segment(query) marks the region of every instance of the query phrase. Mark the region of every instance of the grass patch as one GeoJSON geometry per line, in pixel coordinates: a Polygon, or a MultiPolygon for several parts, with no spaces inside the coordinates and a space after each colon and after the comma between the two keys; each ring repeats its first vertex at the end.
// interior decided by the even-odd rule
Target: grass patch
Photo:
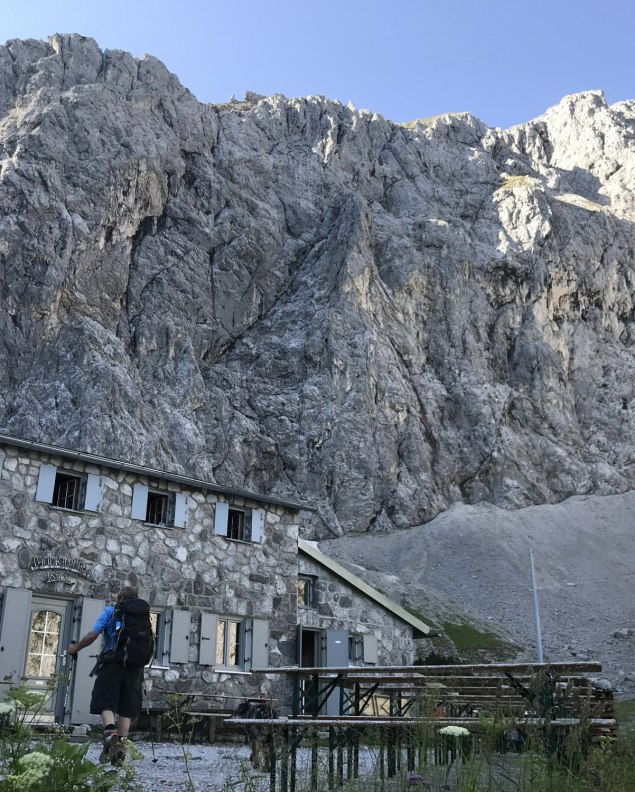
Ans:
{"type": "Polygon", "coordinates": [[[553,195],[554,199],[564,203],[566,203],[591,212],[606,211],[607,207],[603,205],[585,198],[582,196],[575,194],[568,194],[553,195]]]}
{"type": "Polygon", "coordinates": [[[479,630],[472,625],[466,622],[457,623],[444,622],[442,626],[445,633],[455,646],[459,652],[467,652],[478,650],[500,652],[501,655],[508,655],[512,650],[511,646],[493,632],[484,632],[479,630]]]}
{"type": "Polygon", "coordinates": [[[624,700],[619,700],[615,701],[615,711],[620,733],[627,735],[635,736],[635,699],[628,699],[624,700]]]}
{"type": "Polygon", "coordinates": [[[529,176],[521,175],[523,176],[514,176],[508,177],[498,189],[501,190],[512,190],[517,187],[531,188],[535,181],[529,176]]]}

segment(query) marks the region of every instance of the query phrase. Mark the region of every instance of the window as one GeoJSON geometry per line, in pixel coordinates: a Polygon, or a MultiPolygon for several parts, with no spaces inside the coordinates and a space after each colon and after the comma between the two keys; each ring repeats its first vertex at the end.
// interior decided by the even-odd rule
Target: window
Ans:
{"type": "Polygon", "coordinates": [[[231,539],[242,541],[249,541],[251,537],[251,531],[245,532],[245,513],[243,510],[229,509],[228,511],[228,516],[227,537],[231,539]]]}
{"type": "Polygon", "coordinates": [[[363,648],[363,636],[359,634],[349,634],[348,641],[348,656],[349,664],[355,665],[362,662],[364,658],[363,648]]]}
{"type": "Polygon", "coordinates": [[[378,641],[376,636],[371,634],[359,634],[351,633],[348,638],[348,661],[350,665],[374,664],[378,664],[378,641]]]}
{"type": "Polygon", "coordinates": [[[98,511],[101,505],[102,491],[102,477],[95,474],[87,474],[75,471],[61,469],[51,464],[41,464],[39,474],[36,495],[36,501],[47,503],[56,508],[75,511],[98,511]]]}
{"type": "Polygon", "coordinates": [[[217,615],[211,612],[202,612],[200,621],[198,655],[199,664],[213,667],[222,672],[239,672],[269,668],[269,621],[256,618],[237,618],[217,615]]]}
{"type": "Polygon", "coordinates": [[[257,543],[262,542],[264,529],[265,513],[263,509],[238,508],[227,503],[218,501],[215,508],[215,526],[214,531],[215,535],[222,536],[237,541],[257,543]]]}
{"type": "Polygon", "coordinates": [[[168,517],[169,507],[171,504],[171,500],[167,494],[149,491],[147,499],[146,517],[145,522],[152,524],[162,526],[168,525],[168,517]]]}
{"type": "Polygon", "coordinates": [[[59,508],[74,510],[78,510],[80,492],[82,481],[81,477],[76,475],[68,474],[58,471],[56,475],[53,492],[52,505],[59,508]]]}
{"type": "Polygon", "coordinates": [[[58,613],[46,610],[39,610],[32,614],[26,665],[26,675],[31,677],[50,678],[55,674],[59,641],[62,621],[62,616],[58,613]]]}
{"type": "Polygon", "coordinates": [[[316,580],[311,576],[303,575],[299,575],[297,583],[298,605],[308,608],[315,608],[316,606],[315,596],[316,592],[316,580]]]}
{"type": "Polygon", "coordinates": [[[132,506],[131,515],[133,519],[139,519],[146,523],[162,527],[176,527],[183,528],[187,527],[189,502],[188,496],[184,493],[171,493],[156,489],[150,489],[146,484],[136,483],[133,488],[132,506]]]}
{"type": "Polygon", "coordinates": [[[244,636],[244,626],[243,622],[231,619],[219,618],[217,623],[215,664],[218,666],[239,668],[243,666],[244,656],[243,650],[244,636]]]}
{"type": "Polygon", "coordinates": [[[166,633],[165,614],[163,611],[151,611],[150,616],[152,627],[155,637],[155,654],[151,664],[152,666],[165,667],[169,666],[169,653],[167,649],[166,633]]]}

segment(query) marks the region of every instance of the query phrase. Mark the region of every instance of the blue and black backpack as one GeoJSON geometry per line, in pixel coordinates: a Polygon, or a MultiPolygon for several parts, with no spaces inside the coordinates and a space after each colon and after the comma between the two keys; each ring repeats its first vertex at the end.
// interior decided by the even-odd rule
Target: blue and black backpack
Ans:
{"type": "Polygon", "coordinates": [[[116,635],[115,658],[125,666],[141,667],[147,665],[154,655],[155,647],[155,638],[150,618],[150,605],[143,599],[129,599],[117,604],[112,616],[114,631],[116,635]]]}

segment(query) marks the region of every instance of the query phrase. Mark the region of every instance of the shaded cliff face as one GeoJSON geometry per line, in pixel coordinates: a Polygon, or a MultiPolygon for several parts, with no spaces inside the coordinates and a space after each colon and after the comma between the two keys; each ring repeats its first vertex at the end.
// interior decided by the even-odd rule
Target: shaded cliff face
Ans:
{"type": "Polygon", "coordinates": [[[54,36],[47,42],[13,41],[0,48],[0,426],[4,432],[173,470],[319,505],[318,514],[306,520],[308,536],[419,525],[457,501],[490,501],[506,508],[555,501],[572,494],[625,492],[635,481],[633,258],[635,101],[607,106],[600,92],[569,96],[539,119],[506,131],[492,130],[466,113],[401,126],[322,98],[256,97],[223,106],[202,105],[156,60],[105,50],[79,36],[54,36]]]}

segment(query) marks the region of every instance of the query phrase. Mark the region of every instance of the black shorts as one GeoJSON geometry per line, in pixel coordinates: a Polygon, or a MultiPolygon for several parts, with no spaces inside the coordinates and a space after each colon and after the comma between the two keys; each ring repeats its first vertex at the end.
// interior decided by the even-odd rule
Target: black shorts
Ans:
{"type": "Polygon", "coordinates": [[[92,693],[90,708],[91,714],[100,714],[104,710],[110,710],[123,717],[132,718],[136,717],[141,713],[142,695],[143,667],[124,667],[121,663],[111,662],[103,665],[97,674],[92,693]]]}

